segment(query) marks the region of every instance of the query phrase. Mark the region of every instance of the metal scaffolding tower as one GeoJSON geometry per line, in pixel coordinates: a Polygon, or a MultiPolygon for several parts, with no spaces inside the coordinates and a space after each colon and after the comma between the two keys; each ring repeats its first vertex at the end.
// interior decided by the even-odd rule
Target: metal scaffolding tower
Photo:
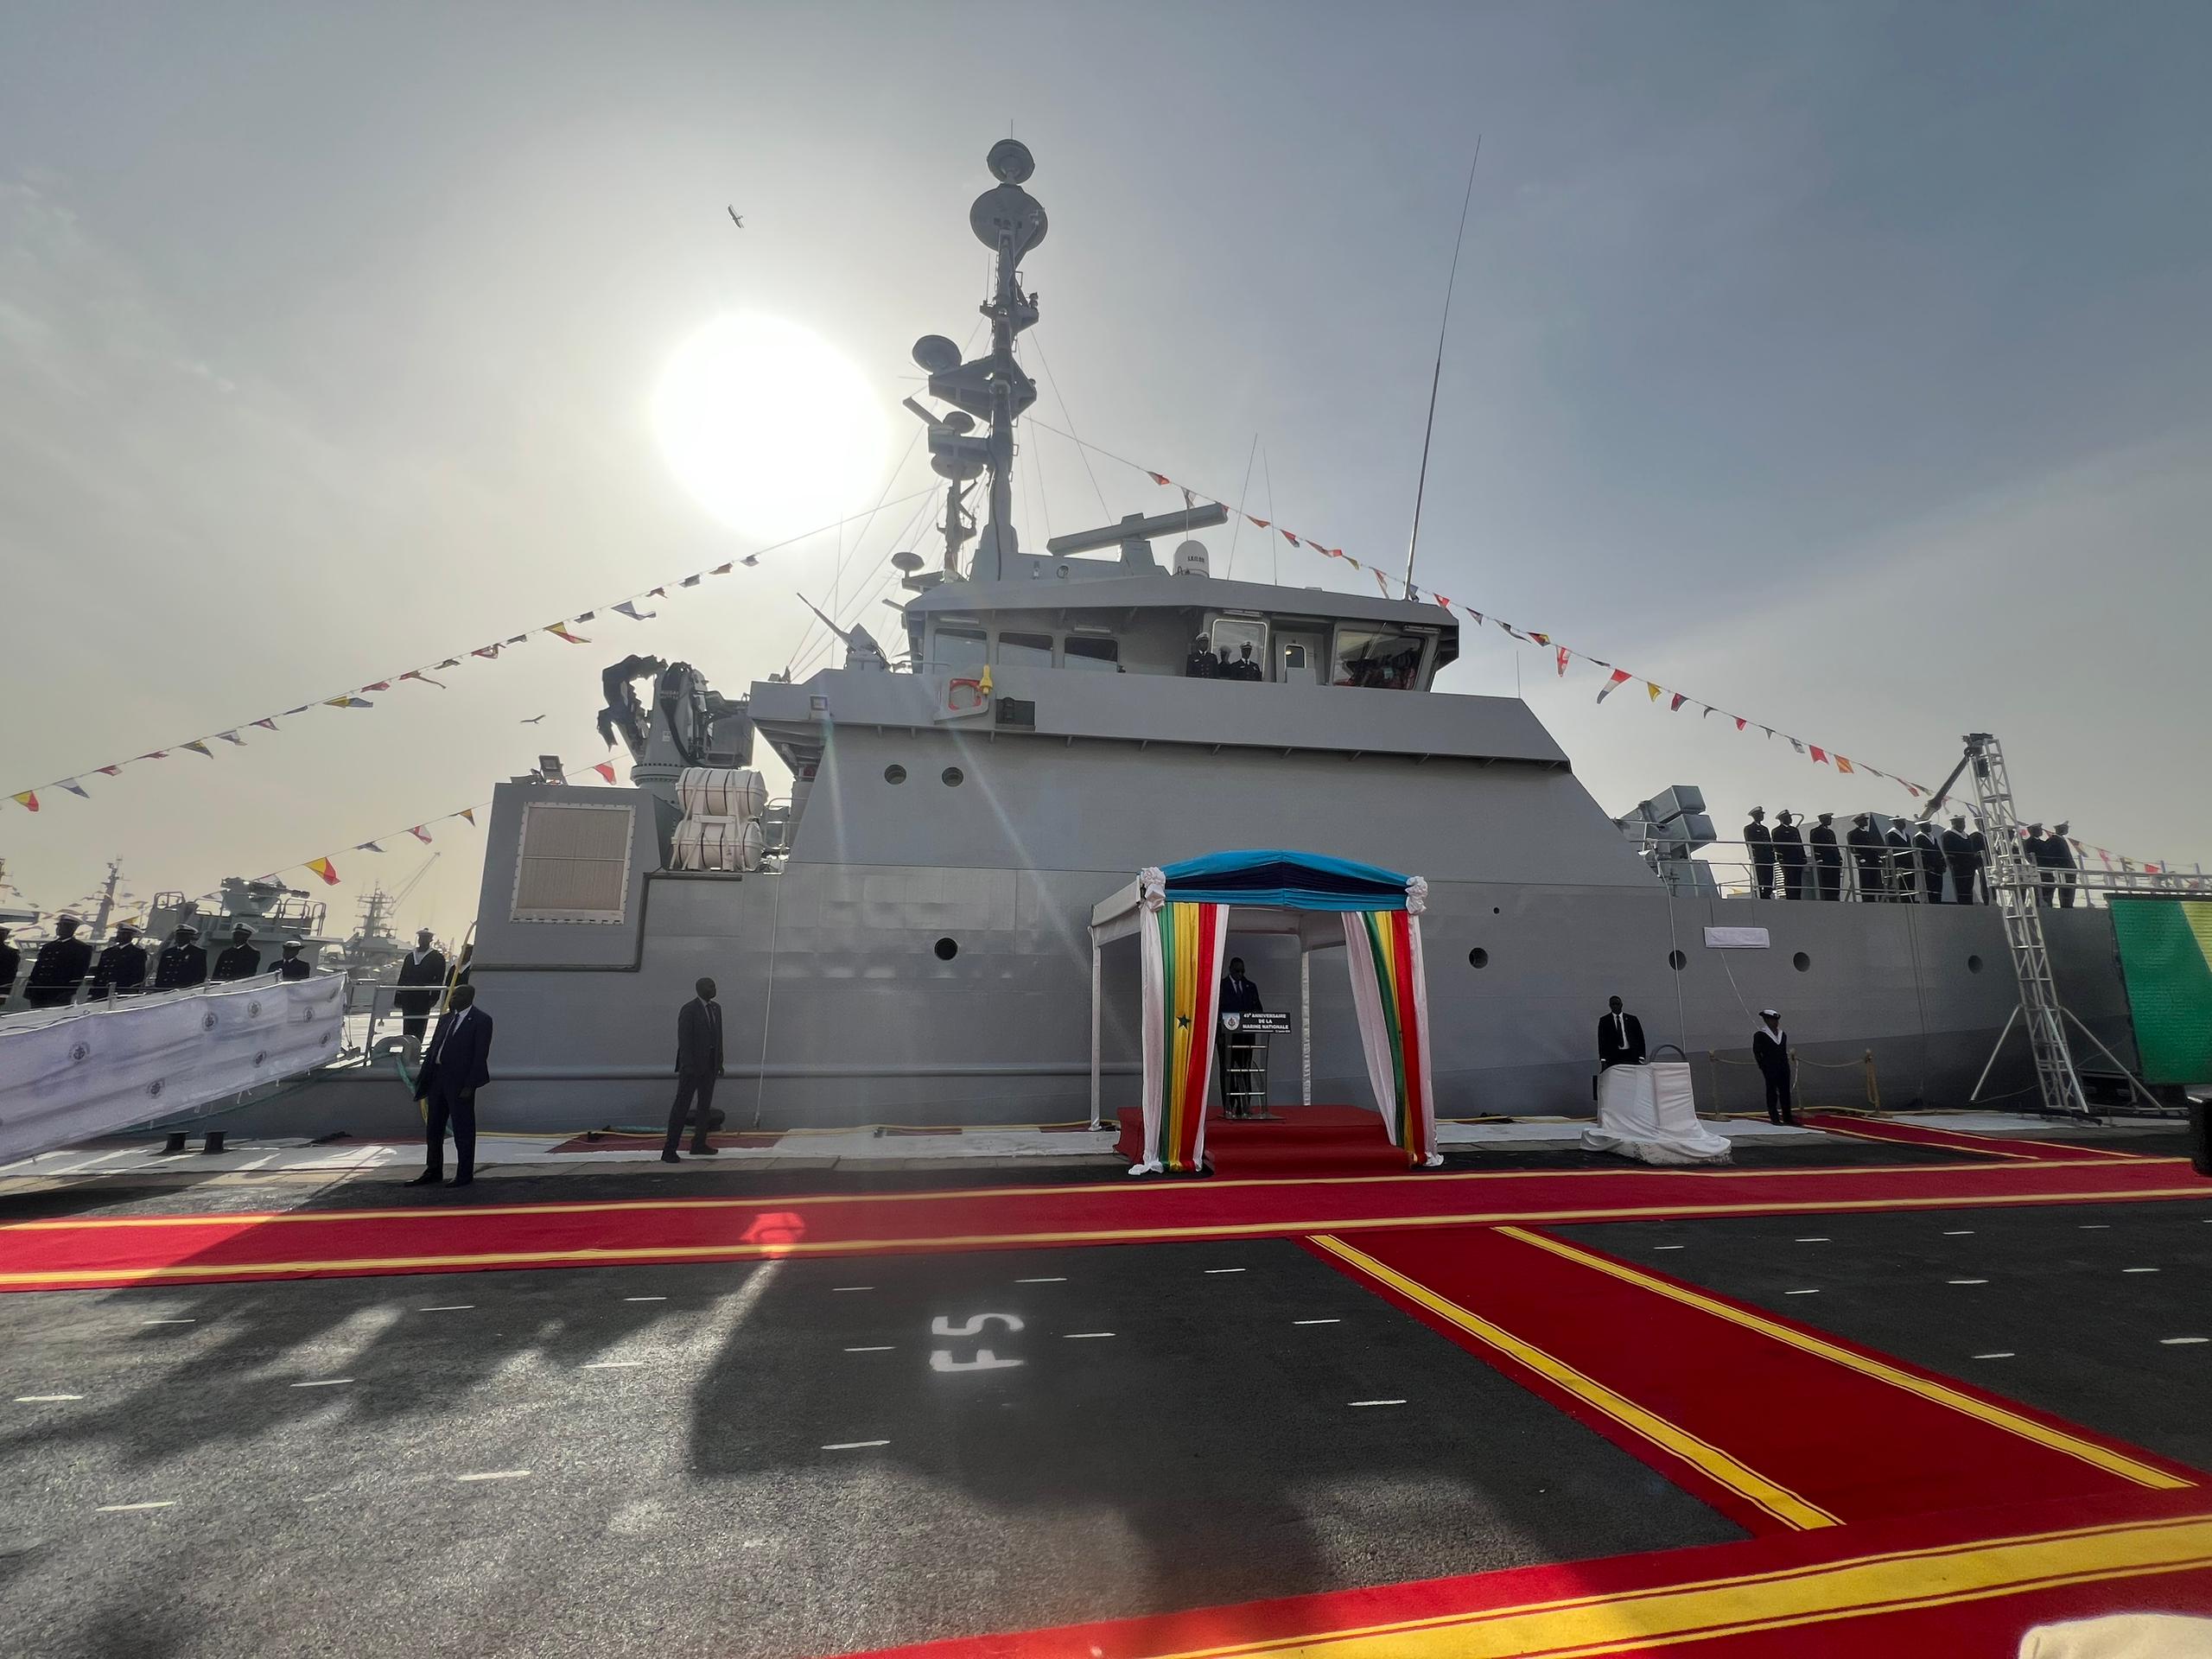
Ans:
{"type": "Polygon", "coordinates": [[[2021,995],[2017,1016],[2024,1025],[2044,1109],[2087,1117],[2091,1115],[2064,1030],[2065,1013],[2057,997],[2038,904],[2039,873],[2022,840],[2001,745],[1988,733],[1967,735],[1965,762],[1973,774],[1986,845],[1985,874],[1993,903],[1999,908],[2021,995]]]}

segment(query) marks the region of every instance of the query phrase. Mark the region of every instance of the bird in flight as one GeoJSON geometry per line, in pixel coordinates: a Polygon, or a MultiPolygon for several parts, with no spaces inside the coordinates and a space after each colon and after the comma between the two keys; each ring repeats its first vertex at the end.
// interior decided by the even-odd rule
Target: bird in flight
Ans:
{"type": "Polygon", "coordinates": [[[743,217],[736,213],[733,206],[729,206],[727,209],[735,226],[741,230],[744,226],[744,221],[743,217]]]}
{"type": "Polygon", "coordinates": [[[542,713],[539,716],[524,718],[518,723],[528,724],[535,724],[539,723],[547,716],[542,713]]]}

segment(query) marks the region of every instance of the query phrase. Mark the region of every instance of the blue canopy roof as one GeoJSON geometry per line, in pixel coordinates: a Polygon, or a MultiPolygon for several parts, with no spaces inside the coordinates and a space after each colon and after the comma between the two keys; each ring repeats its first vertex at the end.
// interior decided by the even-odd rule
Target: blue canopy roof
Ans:
{"type": "Polygon", "coordinates": [[[1388,911],[1406,909],[1408,877],[1376,867],[1318,855],[1280,849],[1256,849],[1218,853],[1163,867],[1166,898],[1172,901],[1224,904],[1315,911],[1388,911]]]}

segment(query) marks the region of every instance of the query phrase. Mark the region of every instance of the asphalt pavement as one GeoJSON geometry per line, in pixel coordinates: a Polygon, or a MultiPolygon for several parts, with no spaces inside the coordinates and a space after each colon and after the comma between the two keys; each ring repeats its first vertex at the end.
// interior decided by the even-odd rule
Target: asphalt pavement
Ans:
{"type": "Polygon", "coordinates": [[[1289,1241],[1243,1243],[328,1281],[0,1296],[0,1648],[45,1659],[246,1655],[793,1656],[1726,1540],[1733,1525],[1289,1241]]]}

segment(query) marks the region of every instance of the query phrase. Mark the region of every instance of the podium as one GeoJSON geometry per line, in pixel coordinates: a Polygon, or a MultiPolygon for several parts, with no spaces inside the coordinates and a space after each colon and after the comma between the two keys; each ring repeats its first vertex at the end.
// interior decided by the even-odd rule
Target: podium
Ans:
{"type": "Polygon", "coordinates": [[[1286,1013],[1221,1014],[1217,1035],[1217,1056],[1225,1114],[1232,1118],[1256,1121],[1278,1121],[1267,1109],[1269,1046],[1272,1036],[1290,1034],[1291,1020],[1286,1013]]]}

